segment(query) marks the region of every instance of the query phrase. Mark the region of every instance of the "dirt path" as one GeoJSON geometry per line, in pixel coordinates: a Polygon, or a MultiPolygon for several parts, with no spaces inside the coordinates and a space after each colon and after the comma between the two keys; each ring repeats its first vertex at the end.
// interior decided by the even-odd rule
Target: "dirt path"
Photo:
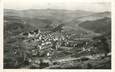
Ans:
{"type": "Polygon", "coordinates": [[[83,56],[75,58],[69,57],[70,58],[56,60],[53,62],[57,62],[70,61],[75,60],[83,58],[86,58],[84,57],[91,59],[96,59],[97,57],[104,56],[103,54],[98,54],[91,56],[92,55],[83,56]]]}

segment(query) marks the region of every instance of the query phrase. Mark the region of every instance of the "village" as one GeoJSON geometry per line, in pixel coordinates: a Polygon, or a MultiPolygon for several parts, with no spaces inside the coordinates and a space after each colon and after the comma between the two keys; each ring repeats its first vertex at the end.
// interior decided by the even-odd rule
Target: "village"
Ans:
{"type": "MultiPolygon", "coordinates": [[[[39,5],[40,1],[34,3],[36,4],[31,4],[33,1],[29,4],[32,5],[26,8],[23,7],[22,3],[26,6],[26,4],[28,4],[29,0],[27,2],[26,1],[22,1],[21,3],[11,4],[9,4],[14,6],[12,7],[19,7],[20,9],[15,8],[11,8],[11,10],[9,7],[4,9],[4,18],[3,38],[3,54],[4,52],[3,61],[3,68],[6,69],[84,69],[111,69],[111,55],[112,47],[111,42],[112,44],[111,33],[112,35],[111,28],[111,11],[105,8],[109,8],[111,7],[109,2],[104,2],[102,7],[101,3],[96,2],[92,3],[82,2],[84,3],[74,2],[68,2],[67,4],[64,0],[62,3],[56,1],[56,3],[51,2],[51,6],[49,2],[44,2],[40,4],[39,5]],[[73,6],[76,9],[72,9],[73,6]],[[17,6],[17,5],[21,5],[22,6],[17,6]],[[23,2],[27,3],[25,4],[23,2]]],[[[7,5],[13,1],[9,1],[7,5]]]]}
{"type": "MultiPolygon", "coordinates": [[[[16,48],[15,55],[19,52],[16,50],[19,50],[21,54],[22,52],[24,64],[26,64],[21,68],[35,68],[39,69],[46,68],[50,68],[50,67],[52,68],[57,66],[58,65],[60,66],[62,64],[69,61],[72,62],[75,60],[77,60],[79,64],[79,60],[81,62],[86,61],[91,59],[92,60],[93,60],[103,57],[107,54],[107,56],[110,56],[109,52],[103,51],[99,52],[99,49],[97,48],[102,43],[100,39],[94,40],[92,39],[94,38],[87,39],[83,39],[83,41],[80,37],[78,40],[72,40],[70,39],[72,35],[62,31],[61,32],[57,30],[56,32],[46,31],[42,31],[38,29],[30,32],[23,32],[19,35],[23,40],[23,49],[17,49],[16,48]],[[100,44],[98,44],[99,42],[100,44]]],[[[72,64],[74,64],[73,62],[72,64]]],[[[17,63],[18,65],[18,62],[17,63]]],[[[88,64],[89,66],[89,63],[88,64]]]]}

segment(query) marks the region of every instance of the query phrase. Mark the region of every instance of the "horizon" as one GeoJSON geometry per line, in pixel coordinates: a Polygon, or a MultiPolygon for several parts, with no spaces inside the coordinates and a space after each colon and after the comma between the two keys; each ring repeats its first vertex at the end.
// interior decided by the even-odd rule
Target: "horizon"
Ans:
{"type": "Polygon", "coordinates": [[[74,10],[62,9],[48,9],[50,8],[44,9],[12,9],[4,8],[4,10],[13,10],[18,11],[31,10],[59,10],[72,11],[79,11],[92,12],[96,13],[103,12],[111,12],[111,10],[101,11],[97,12],[99,11],[94,11],[82,10],[78,9],[80,10],[74,10]]]}
{"type": "Polygon", "coordinates": [[[75,0],[70,0],[72,1],[68,0],[64,1],[66,0],[60,0],[62,1],[58,0],[60,1],[52,0],[54,1],[50,0],[45,1],[47,0],[38,0],[40,1],[36,0],[12,0],[8,1],[10,0],[5,0],[4,3],[4,8],[7,9],[19,10],[23,10],[38,9],[55,9],[59,10],[57,9],[66,10],[82,10],[87,11],[98,12],[111,11],[111,2],[109,1],[104,0],[100,2],[99,1],[91,2],[94,0],[87,2],[79,2],[75,0]]]}

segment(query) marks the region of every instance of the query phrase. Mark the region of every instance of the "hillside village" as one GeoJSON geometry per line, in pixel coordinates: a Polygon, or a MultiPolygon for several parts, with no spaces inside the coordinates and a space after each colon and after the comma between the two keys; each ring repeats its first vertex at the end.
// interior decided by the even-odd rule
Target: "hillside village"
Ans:
{"type": "MultiPolygon", "coordinates": [[[[110,18],[106,18],[104,17],[92,21],[92,20],[88,22],[81,22],[77,25],[78,27],[75,26],[75,30],[72,29],[74,29],[73,25],[71,30],[67,27],[70,27],[71,28],[71,26],[63,22],[56,25],[57,24],[49,24],[43,27],[42,27],[39,28],[40,25],[32,26],[30,25],[32,24],[28,24],[29,18],[28,21],[24,20],[23,22],[23,17],[21,18],[17,16],[7,16],[6,14],[5,18],[4,33],[4,54],[5,52],[4,61],[4,68],[9,69],[16,68],[25,69],[110,69],[111,67],[111,35],[110,28],[106,28],[109,29],[106,31],[101,28],[102,27],[106,27],[111,26],[108,24],[112,24],[109,22],[106,26],[106,20],[110,20],[110,18]],[[95,25],[95,23],[101,24],[103,26],[99,27],[97,25],[97,29],[94,29],[94,27],[90,25],[93,24],[95,25]],[[88,26],[82,25],[86,23],[87,24],[89,24],[90,28],[88,26]],[[103,24],[101,23],[104,22],[103,24]],[[96,31],[99,30],[101,31],[96,31]]],[[[44,19],[43,22],[43,23],[41,23],[41,27],[43,24],[44,23],[44,19]]],[[[33,21],[36,23],[37,19],[36,21],[33,21]]],[[[40,22],[42,22],[43,21],[41,20],[40,22]]],[[[74,22],[74,21],[72,22],[73,24],[74,22]]],[[[70,22],[71,23],[71,19],[70,22]]]]}

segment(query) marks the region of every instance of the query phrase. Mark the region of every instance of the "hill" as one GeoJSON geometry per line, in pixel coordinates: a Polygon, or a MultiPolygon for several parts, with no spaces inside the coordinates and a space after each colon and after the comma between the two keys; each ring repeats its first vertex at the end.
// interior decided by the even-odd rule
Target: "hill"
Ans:
{"type": "Polygon", "coordinates": [[[74,10],[76,11],[70,10],[65,10],[57,9],[59,10],[55,9],[36,9],[22,10],[15,10],[5,9],[4,12],[5,16],[15,16],[20,17],[27,23],[36,27],[43,27],[47,25],[48,24],[60,24],[60,23],[72,25],[70,23],[76,18],[83,16],[87,16],[88,15],[93,14],[93,12],[84,11],[80,10],[74,10]]]}
{"type": "Polygon", "coordinates": [[[106,17],[105,18],[92,21],[86,21],[86,22],[78,20],[78,18],[83,17],[89,16],[96,13],[84,11],[79,10],[73,11],[66,10],[44,9],[35,10],[37,9],[23,10],[12,10],[8,9],[7,11],[5,8],[4,15],[4,67],[5,69],[18,68],[35,68],[39,69],[44,68],[53,68],[49,66],[60,65],[58,66],[62,69],[68,68],[69,70],[70,68],[74,69],[83,69],[87,68],[85,69],[91,68],[89,69],[97,68],[110,69],[111,60],[110,57],[105,57],[100,55],[106,55],[108,52],[108,45],[106,41],[100,42],[104,39],[100,39],[102,38],[107,39],[108,44],[109,42],[109,48],[111,45],[111,39],[110,41],[111,35],[107,32],[110,32],[111,21],[110,18],[106,17]],[[95,37],[98,32],[100,34],[105,33],[105,32],[109,34],[99,37],[95,37]],[[95,36],[94,40],[91,38],[95,36]],[[47,30],[52,30],[52,32],[47,30]],[[104,49],[105,47],[106,45],[106,49],[104,49]],[[76,59],[75,60],[75,61],[72,60],[76,59]],[[32,67],[27,67],[30,66],[32,67]]]}
{"type": "Polygon", "coordinates": [[[111,12],[105,11],[106,12],[101,12],[93,14],[86,16],[83,17],[79,17],[78,20],[83,21],[87,21],[87,20],[91,21],[104,18],[105,17],[109,17],[110,19],[111,15],[111,12]]]}
{"type": "Polygon", "coordinates": [[[86,21],[78,25],[86,29],[93,31],[97,33],[107,33],[111,32],[111,18],[105,17],[105,18],[92,21],[86,21]]]}

